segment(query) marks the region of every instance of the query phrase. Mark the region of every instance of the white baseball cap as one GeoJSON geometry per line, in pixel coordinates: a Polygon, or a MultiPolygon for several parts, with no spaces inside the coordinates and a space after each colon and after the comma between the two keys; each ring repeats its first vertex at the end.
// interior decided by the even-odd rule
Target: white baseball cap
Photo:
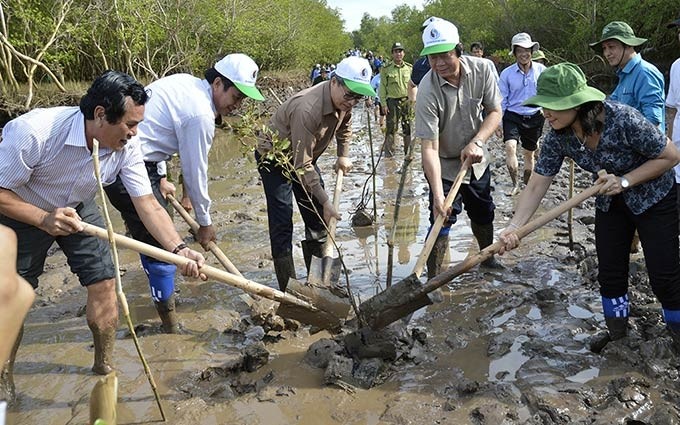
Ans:
{"type": "Polygon", "coordinates": [[[344,83],[350,91],[366,96],[375,97],[376,94],[370,83],[372,75],[372,70],[368,61],[363,58],[355,56],[350,56],[339,62],[335,71],[335,75],[342,78],[344,83]]]}
{"type": "Polygon", "coordinates": [[[539,50],[540,46],[538,42],[533,42],[529,34],[524,32],[516,34],[512,37],[510,54],[514,54],[514,50],[515,46],[523,47],[524,48],[529,49],[533,52],[539,50]]]}
{"type": "Polygon", "coordinates": [[[424,47],[420,54],[423,56],[427,55],[447,52],[453,50],[460,41],[459,33],[457,27],[452,23],[443,19],[436,19],[429,23],[423,31],[422,38],[424,47]]]}
{"type": "Polygon", "coordinates": [[[214,65],[215,70],[225,77],[232,81],[237,88],[245,95],[253,99],[262,101],[264,98],[260,91],[256,88],[255,84],[259,68],[257,64],[247,55],[240,53],[234,53],[226,56],[214,65]]]}

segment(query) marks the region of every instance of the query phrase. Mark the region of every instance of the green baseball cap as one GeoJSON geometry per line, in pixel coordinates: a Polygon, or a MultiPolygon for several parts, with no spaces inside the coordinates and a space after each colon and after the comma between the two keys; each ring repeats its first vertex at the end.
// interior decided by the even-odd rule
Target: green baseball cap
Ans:
{"type": "Polygon", "coordinates": [[[645,43],[648,39],[636,37],[631,27],[627,23],[620,21],[612,21],[603,28],[600,41],[588,44],[591,48],[601,53],[602,49],[601,44],[605,41],[612,39],[615,39],[626,45],[635,47],[645,43]]]}
{"type": "Polygon", "coordinates": [[[460,41],[459,33],[457,27],[450,22],[442,19],[437,19],[431,21],[423,31],[422,38],[424,46],[420,54],[422,56],[447,52],[454,50],[456,46],[460,41]]]}
{"type": "Polygon", "coordinates": [[[522,105],[531,106],[538,106],[557,111],[571,109],[590,101],[603,101],[606,96],[603,92],[587,85],[585,74],[578,66],[572,63],[565,62],[549,67],[541,73],[537,81],[537,94],[524,101],[522,105]]]}

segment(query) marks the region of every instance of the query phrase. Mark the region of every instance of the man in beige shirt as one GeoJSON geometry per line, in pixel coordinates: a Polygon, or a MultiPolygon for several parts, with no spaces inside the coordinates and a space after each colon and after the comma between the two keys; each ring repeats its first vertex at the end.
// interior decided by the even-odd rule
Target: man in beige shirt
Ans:
{"type": "Polygon", "coordinates": [[[321,248],[327,236],[326,229],[323,222],[328,223],[332,217],[341,219],[325,191],[317,161],[335,136],[337,143],[337,159],[334,169],[350,172],[352,164],[348,157],[351,134],[352,108],[367,96],[375,97],[376,93],[370,85],[371,67],[367,60],[357,57],[348,57],[339,63],[332,79],[302,91],[287,100],[274,114],[269,124],[275,139],[290,141],[290,145],[284,148],[272,141],[272,137],[261,137],[255,155],[266,196],[271,250],[277,279],[280,289],[285,291],[289,278],[296,278],[292,254],[293,212],[292,196],[294,192],[305,227],[305,240],[301,242],[307,270],[312,256],[322,257],[321,248]]]}
{"type": "MultiPolygon", "coordinates": [[[[421,140],[423,168],[430,186],[430,220],[432,224],[436,215],[448,216],[427,261],[428,277],[433,277],[439,273],[444,256],[448,248],[449,232],[464,204],[470,220],[473,233],[482,249],[493,242],[493,223],[495,206],[491,194],[489,155],[484,145],[500,123],[501,100],[492,63],[485,59],[463,55],[457,28],[450,22],[443,20],[434,20],[423,31],[424,48],[420,55],[427,55],[431,69],[423,78],[419,86],[416,102],[416,125],[415,136],[421,140]],[[445,197],[462,165],[466,161],[473,164],[450,209],[444,210],[445,197]],[[482,110],[487,113],[482,120],[482,110]]],[[[484,266],[498,268],[502,267],[493,257],[483,262],[484,266]]]]}

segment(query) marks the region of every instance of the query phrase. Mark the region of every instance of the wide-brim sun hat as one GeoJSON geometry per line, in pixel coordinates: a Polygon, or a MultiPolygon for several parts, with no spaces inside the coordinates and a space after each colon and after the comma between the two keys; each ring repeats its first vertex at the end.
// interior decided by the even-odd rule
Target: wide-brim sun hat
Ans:
{"type": "Polygon", "coordinates": [[[529,106],[537,106],[558,111],[571,109],[590,101],[603,101],[606,95],[598,89],[588,86],[585,74],[576,64],[565,62],[549,67],[541,73],[537,81],[537,94],[524,101],[522,105],[529,106]]]}
{"type": "Polygon", "coordinates": [[[372,70],[368,61],[363,58],[355,56],[351,56],[342,60],[337,66],[335,71],[335,75],[341,78],[348,89],[353,92],[364,96],[375,97],[376,94],[370,83],[372,75],[372,70]]]}
{"type": "Polygon", "coordinates": [[[540,45],[538,42],[532,41],[531,36],[527,33],[522,32],[514,35],[511,40],[511,44],[510,55],[514,54],[514,50],[516,46],[523,47],[521,48],[531,49],[532,53],[537,51],[540,49],[540,45]]]}
{"type": "Polygon", "coordinates": [[[448,52],[454,49],[459,44],[460,40],[459,33],[457,27],[452,23],[443,19],[437,19],[439,20],[434,20],[427,25],[423,31],[422,38],[424,46],[420,54],[422,56],[448,52]]]}
{"type": "Polygon", "coordinates": [[[214,69],[222,75],[232,81],[238,90],[239,90],[245,95],[255,100],[263,101],[264,97],[255,85],[257,78],[259,68],[255,61],[245,54],[239,53],[234,53],[226,56],[214,65],[214,69]]]}
{"type": "Polygon", "coordinates": [[[627,23],[620,21],[612,21],[603,28],[600,40],[589,44],[591,48],[601,53],[602,49],[601,44],[605,41],[615,39],[626,45],[635,47],[645,43],[648,39],[636,37],[633,30],[627,23]]]}

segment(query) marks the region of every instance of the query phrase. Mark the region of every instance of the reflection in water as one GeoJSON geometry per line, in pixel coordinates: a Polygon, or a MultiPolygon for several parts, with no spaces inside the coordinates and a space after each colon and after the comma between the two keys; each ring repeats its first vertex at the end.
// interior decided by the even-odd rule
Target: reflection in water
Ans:
{"type": "Polygon", "coordinates": [[[510,352],[498,359],[492,360],[489,365],[489,381],[494,382],[511,382],[516,380],[516,373],[525,362],[530,358],[522,353],[521,348],[523,343],[528,341],[528,337],[525,335],[521,335],[516,337],[510,349],[510,352]]]}
{"type": "Polygon", "coordinates": [[[581,371],[574,375],[565,378],[570,381],[583,384],[599,376],[600,368],[592,367],[585,370],[581,371]]]}

